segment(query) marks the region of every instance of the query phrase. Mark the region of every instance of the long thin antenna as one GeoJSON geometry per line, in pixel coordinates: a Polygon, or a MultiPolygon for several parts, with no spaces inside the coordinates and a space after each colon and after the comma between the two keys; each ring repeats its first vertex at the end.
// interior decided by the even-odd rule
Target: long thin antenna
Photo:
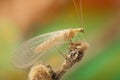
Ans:
{"type": "Polygon", "coordinates": [[[80,15],[81,19],[81,23],[82,27],[84,26],[83,15],[83,11],[82,0],[80,0],[80,13],[81,17],[80,15]]]}
{"type": "Polygon", "coordinates": [[[83,13],[82,4],[82,0],[80,0],[80,13],[79,10],[75,1],[76,0],[73,0],[73,3],[78,17],[79,21],[80,22],[82,27],[84,26],[83,17],[83,13]]]}
{"type": "Polygon", "coordinates": [[[74,3],[75,10],[77,14],[78,20],[79,23],[80,21],[80,17],[79,10],[75,1],[76,0],[73,0],[73,5],[74,3]]]}

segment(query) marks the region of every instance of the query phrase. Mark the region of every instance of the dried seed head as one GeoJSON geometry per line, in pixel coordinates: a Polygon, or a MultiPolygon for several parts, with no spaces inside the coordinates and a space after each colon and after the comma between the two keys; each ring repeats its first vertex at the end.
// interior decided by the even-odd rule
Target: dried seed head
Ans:
{"type": "Polygon", "coordinates": [[[72,50],[75,51],[73,50],[84,51],[82,52],[86,51],[87,47],[88,49],[89,44],[85,42],[79,41],[81,42],[71,42],[70,46],[70,50],[72,50]]]}
{"type": "Polygon", "coordinates": [[[52,80],[52,71],[51,67],[49,67],[45,66],[41,64],[33,67],[32,67],[29,73],[29,80],[52,80]]]}
{"type": "Polygon", "coordinates": [[[85,51],[88,49],[89,45],[88,43],[84,42],[81,43],[81,48],[78,49],[80,49],[84,52],[85,51]]]}
{"type": "Polygon", "coordinates": [[[81,41],[77,42],[71,42],[70,46],[70,50],[68,55],[67,56],[68,61],[75,62],[77,62],[81,60],[83,56],[85,51],[86,51],[88,47],[88,43],[81,41]]]}

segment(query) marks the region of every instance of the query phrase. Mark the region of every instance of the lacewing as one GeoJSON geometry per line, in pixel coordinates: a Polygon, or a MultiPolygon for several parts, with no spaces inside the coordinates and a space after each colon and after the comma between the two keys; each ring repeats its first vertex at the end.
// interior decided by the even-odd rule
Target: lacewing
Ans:
{"type": "Polygon", "coordinates": [[[80,32],[84,32],[83,28],[76,28],[74,29],[67,29],[58,31],[52,32],[37,36],[31,39],[24,42],[16,51],[14,55],[12,63],[17,67],[20,68],[26,68],[30,67],[36,63],[37,63],[38,60],[45,54],[49,52],[49,50],[50,50],[54,49],[52,48],[56,46],[61,46],[66,42],[67,42],[77,35],[80,32]]]}

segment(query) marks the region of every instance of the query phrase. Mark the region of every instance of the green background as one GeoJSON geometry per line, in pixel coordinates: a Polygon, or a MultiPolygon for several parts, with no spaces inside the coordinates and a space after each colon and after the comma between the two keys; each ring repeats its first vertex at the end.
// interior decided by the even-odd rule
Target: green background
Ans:
{"type": "MultiPolygon", "coordinates": [[[[120,80],[120,23],[120,19],[119,10],[115,10],[117,9],[114,7],[110,7],[110,6],[107,8],[103,8],[105,7],[99,8],[97,7],[93,8],[85,7],[83,11],[84,24],[83,28],[85,29],[85,34],[82,34],[83,39],[91,45],[85,54],[81,62],[75,65],[63,78],[63,80],[120,80]]],[[[18,45],[21,41],[20,33],[19,30],[17,30],[14,24],[14,23],[9,22],[5,21],[6,22],[1,22],[0,27],[0,80],[26,80],[28,72],[27,70],[23,70],[15,68],[12,64],[11,62],[11,58],[14,52],[18,45]]],[[[41,24],[39,23],[34,24],[34,26],[40,26],[39,29],[36,30],[32,32],[28,36],[31,38],[37,35],[40,35],[45,33],[63,29],[72,28],[76,28],[81,27],[79,22],[75,12],[74,8],[68,7],[68,10],[66,10],[61,14],[60,14],[56,20],[46,25],[41,27],[41,24]]],[[[53,55],[53,60],[55,60],[54,56],[53,55]]],[[[28,37],[26,38],[27,40],[28,38],[28,37]]]]}

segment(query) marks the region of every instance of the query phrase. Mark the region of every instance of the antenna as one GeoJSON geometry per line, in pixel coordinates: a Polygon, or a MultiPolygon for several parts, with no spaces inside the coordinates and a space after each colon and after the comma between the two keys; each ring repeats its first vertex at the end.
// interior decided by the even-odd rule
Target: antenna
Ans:
{"type": "Polygon", "coordinates": [[[82,4],[82,0],[80,0],[80,13],[79,10],[75,1],[76,0],[73,0],[73,3],[78,17],[78,21],[80,22],[82,27],[84,26],[83,17],[83,11],[82,4]]]}
{"type": "Polygon", "coordinates": [[[81,22],[82,28],[84,26],[83,15],[83,11],[82,0],[80,0],[80,12],[81,16],[80,14],[81,18],[81,22]]]}

